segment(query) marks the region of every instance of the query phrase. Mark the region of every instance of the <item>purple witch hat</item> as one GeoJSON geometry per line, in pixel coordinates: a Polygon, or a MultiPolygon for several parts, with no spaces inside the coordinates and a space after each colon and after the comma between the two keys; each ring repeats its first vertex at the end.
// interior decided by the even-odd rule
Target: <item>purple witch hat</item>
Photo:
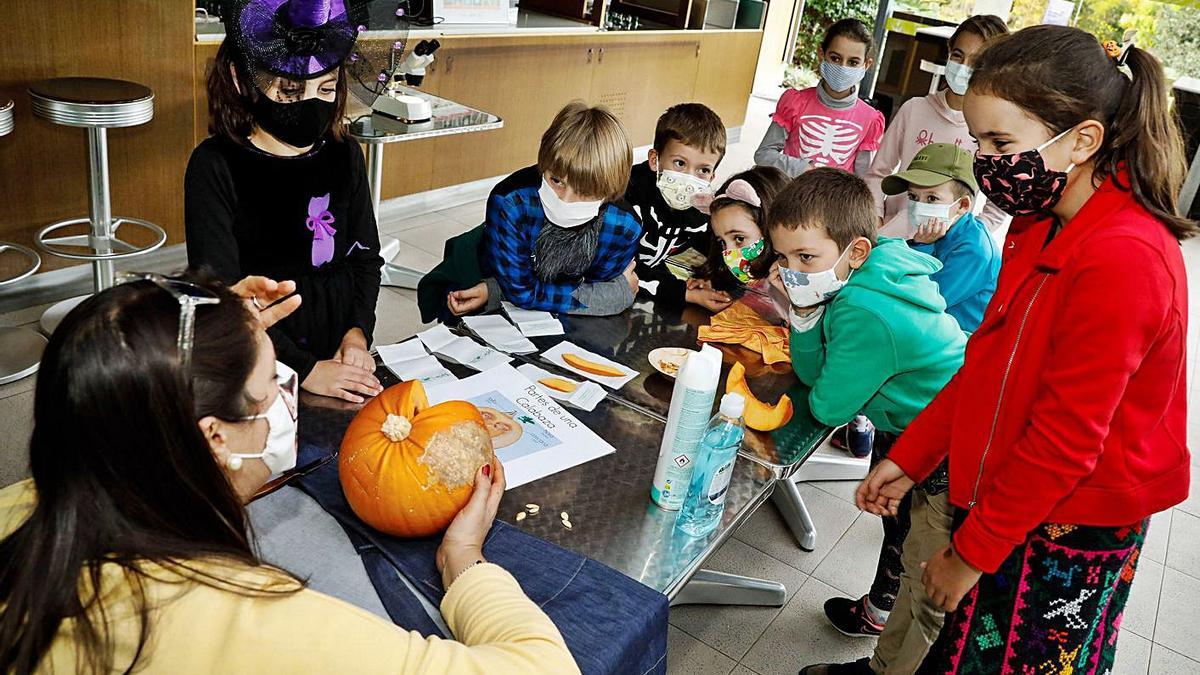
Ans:
{"type": "Polygon", "coordinates": [[[353,51],[360,27],[347,6],[352,0],[233,0],[225,14],[227,28],[251,67],[294,80],[306,80],[323,75],[338,67],[353,51]]]}

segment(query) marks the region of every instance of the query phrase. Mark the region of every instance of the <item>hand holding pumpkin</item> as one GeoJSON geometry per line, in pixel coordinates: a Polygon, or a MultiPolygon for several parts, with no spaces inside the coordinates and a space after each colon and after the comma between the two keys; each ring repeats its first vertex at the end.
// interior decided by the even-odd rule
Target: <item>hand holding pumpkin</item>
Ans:
{"type": "Polygon", "coordinates": [[[467,568],[477,561],[483,560],[482,547],[485,538],[491,528],[505,489],[505,476],[502,464],[494,458],[491,463],[482,467],[476,472],[473,492],[468,502],[451,522],[444,535],[436,557],[436,563],[442,574],[444,587],[448,589],[451,583],[467,568]]]}

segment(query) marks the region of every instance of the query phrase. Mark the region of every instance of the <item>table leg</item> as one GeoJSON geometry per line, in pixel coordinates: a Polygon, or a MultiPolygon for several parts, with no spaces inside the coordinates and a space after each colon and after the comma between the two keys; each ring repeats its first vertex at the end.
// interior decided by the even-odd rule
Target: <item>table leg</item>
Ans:
{"type": "Polygon", "coordinates": [[[775,488],[772,493],[771,497],[801,549],[808,551],[814,550],[816,539],[816,528],[806,506],[803,501],[796,484],[788,478],[780,478],[775,481],[775,488]]]}
{"type": "Polygon", "coordinates": [[[384,144],[378,143],[367,144],[367,162],[369,186],[371,191],[373,210],[378,219],[381,198],[384,144]]]}
{"type": "MultiPolygon", "coordinates": [[[[384,144],[374,143],[367,145],[368,178],[374,212],[378,220],[381,199],[384,144]]],[[[381,285],[415,290],[424,273],[411,268],[393,263],[386,259],[382,270],[381,285]]]]}
{"type": "Polygon", "coordinates": [[[690,604],[744,605],[780,607],[785,604],[786,588],[782,583],[716,571],[701,569],[687,582],[671,602],[671,606],[690,604]]]}

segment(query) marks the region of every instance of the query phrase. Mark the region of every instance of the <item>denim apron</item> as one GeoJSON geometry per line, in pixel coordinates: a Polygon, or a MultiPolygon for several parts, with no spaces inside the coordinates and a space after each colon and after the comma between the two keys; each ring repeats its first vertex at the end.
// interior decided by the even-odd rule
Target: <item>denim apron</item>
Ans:
{"type": "MultiPolygon", "coordinates": [[[[531,535],[497,520],[485,540],[483,550],[487,559],[513,574],[525,593],[554,621],[583,674],[629,673],[635,675],[666,673],[668,601],[666,596],[602,564],[531,535]]],[[[337,462],[330,462],[299,479],[295,484],[339,522],[356,548],[373,585],[392,621],[405,629],[445,637],[417,599],[395,574],[400,573],[430,602],[439,605],[444,593],[434,557],[441,538],[403,539],[380,533],[358,519],[345,499],[338,476],[337,462]]],[[[328,454],[329,449],[302,442],[299,453],[300,466],[328,454]]]]}

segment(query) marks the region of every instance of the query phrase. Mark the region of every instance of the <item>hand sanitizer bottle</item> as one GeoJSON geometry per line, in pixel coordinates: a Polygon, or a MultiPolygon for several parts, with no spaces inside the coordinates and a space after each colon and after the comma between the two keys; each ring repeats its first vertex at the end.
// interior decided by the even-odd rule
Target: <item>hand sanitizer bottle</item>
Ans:
{"type": "Polygon", "coordinates": [[[708,534],[718,525],[724,510],[726,498],[738,452],[744,436],[742,417],[746,400],[738,393],[728,393],[722,399],[718,414],[714,416],[708,424],[696,455],[696,464],[685,500],[676,522],[676,527],[691,536],[700,537],[708,534]]]}
{"type": "Polygon", "coordinates": [[[718,385],[722,360],[721,352],[710,344],[705,344],[700,351],[689,354],[677,374],[651,490],[651,497],[654,503],[665,510],[677,511],[683,503],[693,471],[694,459],[705,429],[706,421],[710,419],[718,385]]]}

